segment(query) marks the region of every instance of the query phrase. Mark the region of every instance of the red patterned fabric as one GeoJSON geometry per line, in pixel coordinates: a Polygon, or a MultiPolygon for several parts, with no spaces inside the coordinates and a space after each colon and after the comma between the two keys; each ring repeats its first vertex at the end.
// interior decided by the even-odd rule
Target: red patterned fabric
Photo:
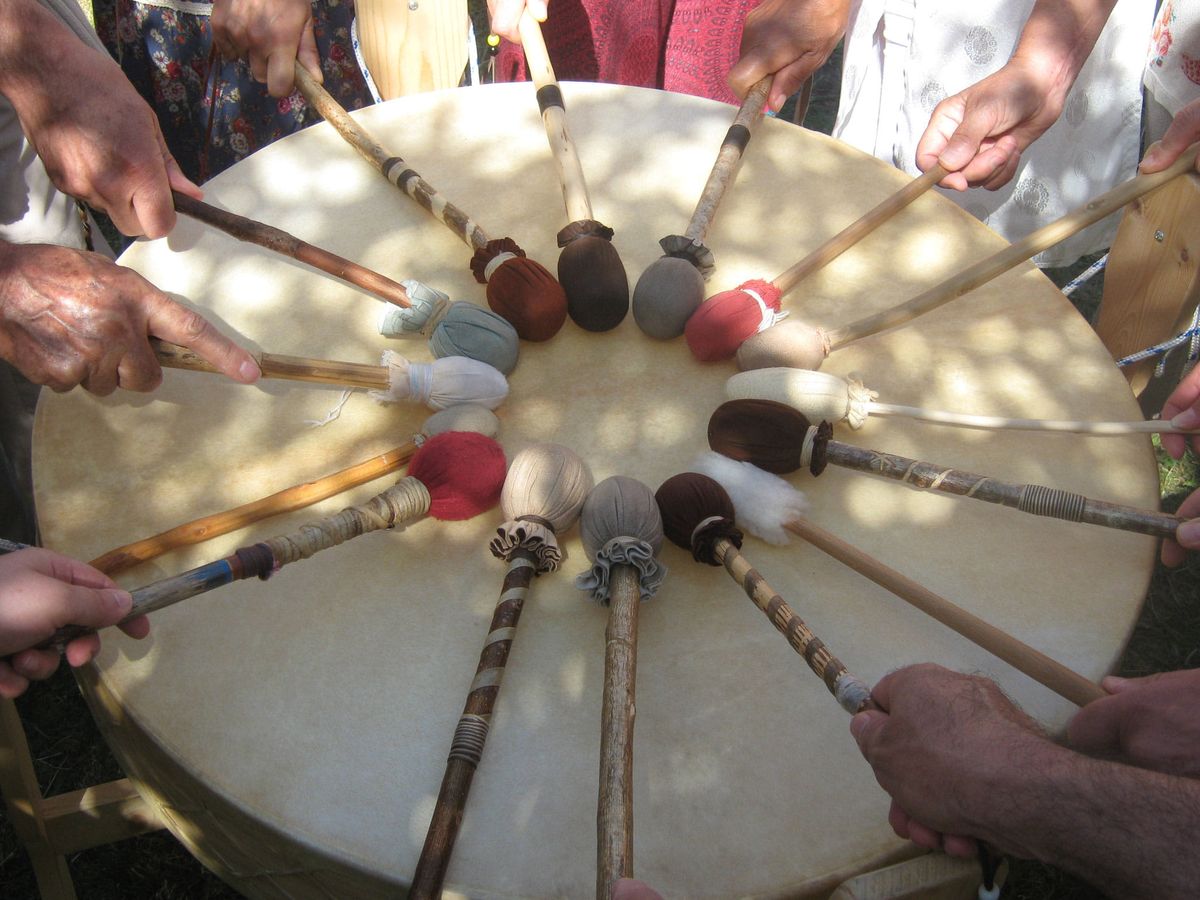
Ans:
{"type": "MultiPolygon", "coordinates": [[[[697,95],[735,104],[739,102],[725,83],[726,74],[738,58],[744,16],[760,0],[572,0],[552,0],[543,32],[557,80],[596,81],[657,88],[697,95]]],[[[495,79],[502,82],[528,80],[523,52],[518,45],[503,41],[497,53],[495,79]]]]}

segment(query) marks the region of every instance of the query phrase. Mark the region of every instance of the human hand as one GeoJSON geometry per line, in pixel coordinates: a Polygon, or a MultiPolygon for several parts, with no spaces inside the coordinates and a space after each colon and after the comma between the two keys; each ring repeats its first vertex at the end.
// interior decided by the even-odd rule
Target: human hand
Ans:
{"type": "Polygon", "coordinates": [[[158,238],[168,233],[176,223],[171,188],[198,199],[202,196],[200,189],[185,177],[167,148],[156,117],[111,58],[85,45],[41,5],[33,2],[24,13],[29,27],[15,37],[22,45],[21,66],[8,67],[0,81],[0,89],[12,103],[24,131],[55,185],[63,192],[105,212],[125,235],[158,238]]]}
{"type": "Polygon", "coordinates": [[[294,89],[294,68],[297,60],[321,83],[323,76],[313,27],[312,8],[309,0],[214,0],[211,18],[214,43],[224,57],[231,60],[247,57],[254,80],[266,84],[271,97],[283,97],[290,95],[294,89]]]}
{"type": "Polygon", "coordinates": [[[1160,558],[1165,566],[1176,567],[1185,561],[1189,550],[1200,550],[1200,489],[1197,489],[1185,499],[1176,512],[1179,517],[1185,520],[1176,530],[1175,540],[1167,539],[1163,541],[1160,552],[1160,558]]]}
{"type": "Polygon", "coordinates": [[[744,24],[739,60],[727,74],[727,83],[736,95],[744,98],[754,84],[773,72],[774,78],[767,100],[770,109],[777,111],[787,99],[799,89],[805,80],[827,60],[846,30],[850,0],[765,0],[747,14],[744,24]]]}
{"type": "MultiPolygon", "coordinates": [[[[1139,167],[1140,171],[1147,174],[1160,171],[1171,165],[1185,149],[1200,140],[1200,99],[1191,102],[1179,110],[1161,140],[1156,142],[1149,147],[1139,167]]],[[[1200,171],[1200,159],[1196,168],[1200,171]]]]}
{"type": "MultiPolygon", "coordinates": [[[[45,549],[31,548],[0,557],[0,696],[11,698],[18,696],[28,687],[29,681],[47,679],[58,667],[60,656],[57,650],[32,648],[50,638],[57,629],[70,624],[99,628],[116,624],[131,612],[132,599],[129,593],[120,589],[108,577],[84,563],[45,549]]],[[[71,641],[64,648],[69,665],[78,666],[92,659],[100,649],[99,635],[90,634],[71,641]]],[[[133,638],[143,638],[150,631],[146,616],[138,616],[119,627],[133,638]]]]}
{"type": "Polygon", "coordinates": [[[611,900],[662,900],[661,895],[643,882],[628,878],[621,878],[612,883],[611,900]]]}
{"type": "Polygon", "coordinates": [[[488,6],[491,32],[514,43],[521,43],[519,24],[523,12],[527,11],[537,22],[545,22],[548,14],[548,0],[488,0],[488,6]]]}
{"type": "Polygon", "coordinates": [[[851,719],[851,731],[880,784],[893,798],[889,821],[897,835],[925,847],[939,848],[952,855],[969,856],[976,852],[976,837],[1004,851],[1032,855],[1013,839],[994,830],[992,819],[995,798],[1009,796],[1009,790],[1042,753],[1055,749],[1032,720],[1009,701],[994,682],[981,677],[958,674],[930,663],[903,668],[883,678],[871,692],[879,709],[860,712],[851,719]]]}
{"type": "Polygon", "coordinates": [[[1016,172],[1022,152],[1048,129],[1061,114],[1066,95],[1053,90],[1042,69],[1033,62],[1014,58],[996,73],[939,103],[918,143],[915,160],[919,169],[926,172],[939,162],[949,173],[939,185],[961,191],[980,186],[995,191],[1008,183],[1016,172]]]}
{"type": "Polygon", "coordinates": [[[132,270],[118,265],[97,254],[50,245],[0,243],[0,357],[12,363],[30,380],[63,392],[78,384],[95,394],[106,395],[119,386],[135,391],[151,391],[161,381],[161,369],[147,339],[150,335],[189,347],[232,379],[251,384],[260,373],[252,356],[219,333],[200,314],[180,305],[132,270]]]}
{"type": "Polygon", "coordinates": [[[1081,752],[1173,775],[1200,779],[1200,670],[1193,669],[1128,679],[1109,676],[1101,683],[1110,696],[1089,703],[1078,712],[1068,725],[1067,735],[1070,746],[1081,752]]]}

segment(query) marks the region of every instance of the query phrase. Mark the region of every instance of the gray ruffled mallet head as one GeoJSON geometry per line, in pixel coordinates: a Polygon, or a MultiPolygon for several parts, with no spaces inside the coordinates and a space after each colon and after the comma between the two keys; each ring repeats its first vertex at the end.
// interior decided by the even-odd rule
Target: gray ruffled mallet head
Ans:
{"type": "Polygon", "coordinates": [[[497,535],[489,544],[492,554],[507,561],[518,548],[528,550],[537,558],[539,574],[556,570],[563,557],[555,537],[570,529],[577,519],[594,483],[591,473],[585,462],[572,449],[552,443],[539,443],[520,451],[511,462],[501,494],[501,507],[507,520],[497,530],[497,535]]]}
{"type": "Polygon", "coordinates": [[[610,594],[609,582],[612,566],[629,565],[638,570],[640,594],[643,601],[654,596],[668,571],[655,557],[663,542],[662,519],[652,490],[640,481],[623,476],[613,476],[598,484],[584,503],[580,518],[580,532],[585,551],[594,565],[576,578],[576,587],[589,593],[594,600],[607,605],[610,594]]]}

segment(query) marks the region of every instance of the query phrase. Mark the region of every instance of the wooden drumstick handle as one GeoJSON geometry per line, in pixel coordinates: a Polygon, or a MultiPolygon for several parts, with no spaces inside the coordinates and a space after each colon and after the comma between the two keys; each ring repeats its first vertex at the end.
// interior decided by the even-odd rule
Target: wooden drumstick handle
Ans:
{"type": "Polygon", "coordinates": [[[120,572],[170,551],[231,532],[267,518],[306,507],[327,498],[395,471],[408,462],[417,448],[413,441],[397,448],[316,480],[293,486],[259,499],[222,512],[199,518],[147,538],[115,548],[90,561],[90,565],[109,575],[120,572]]]}
{"type": "Polygon", "coordinates": [[[1082,495],[1040,485],[1009,483],[978,474],[939,466],[925,462],[830,440],[827,445],[827,460],[837,465],[901,481],[922,490],[934,490],[1007,506],[1027,513],[1129,531],[1174,540],[1177,527],[1186,520],[1177,516],[1088,498],[1082,495]]]}
{"type": "Polygon", "coordinates": [[[720,538],[713,543],[713,553],[747,595],[765,614],[779,632],[784,635],[795,651],[803,657],[811,670],[823,680],[832,695],[847,712],[854,714],[863,710],[876,708],[870,696],[870,688],[856,676],[850,673],[845,666],[809,628],[806,624],[770,586],[759,572],[751,567],[739,550],[728,538],[720,538]]]}
{"type": "Polygon", "coordinates": [[[241,216],[192,198],[172,190],[175,209],[179,212],[220,230],[239,240],[255,244],[282,255],[290,257],[334,276],[398,306],[408,308],[411,304],[407,291],[402,285],[383,275],[324,249],[308,243],[282,230],[258,221],[241,216]]]}
{"type": "Polygon", "coordinates": [[[937,594],[806,519],[798,519],[783,525],[787,529],[997,657],[1071,702],[1081,706],[1107,695],[1100,686],[1014,637],[937,594]]]}
{"type": "Polygon", "coordinates": [[[902,304],[842,327],[828,330],[826,335],[830,351],[865,337],[903,324],[973,290],[981,285],[1098,221],[1175,177],[1193,170],[1200,145],[1193,145],[1165,170],[1152,174],[1139,174],[1070,213],[902,304]]]}
{"type": "Polygon", "coordinates": [[[442,784],[408,895],[411,900],[436,900],[441,894],[441,889],[463,816],[468,793],[486,741],[492,713],[506,663],[532,579],[537,572],[537,562],[534,553],[526,549],[517,549],[511,554],[506,574],[463,711],[455,731],[442,784]]]}
{"type": "Polygon", "coordinates": [[[470,246],[476,249],[485,248],[490,240],[479,226],[463,211],[442,196],[401,158],[390,153],[345,111],[328,92],[317,82],[298,60],[295,65],[295,85],[309,104],[371,165],[396,187],[416,201],[470,246]]]}
{"type": "Polygon", "coordinates": [[[1200,433],[1200,429],[1178,429],[1168,420],[1105,421],[1032,419],[977,415],[944,411],[872,401],[869,412],[883,416],[901,416],[934,423],[974,428],[1020,430],[1069,433],[1099,436],[1119,436],[1133,434],[1191,434],[1200,433]]]}
{"type": "Polygon", "coordinates": [[[525,10],[519,19],[519,29],[531,79],[536,87],[537,100],[563,192],[568,221],[574,222],[593,219],[586,182],[576,148],[568,128],[564,102],[549,57],[540,24],[525,10]]]}
{"type": "Polygon", "coordinates": [[[784,295],[806,277],[826,265],[927,191],[948,174],[938,162],[931,169],[905,185],[844,229],[826,241],[797,263],[774,279],[773,283],[784,295]]]}
{"type": "Polygon", "coordinates": [[[761,121],[768,93],[773,82],[773,75],[768,75],[754,85],[747,94],[723,140],[715,162],[684,235],[694,241],[704,241],[717,209],[729,185],[733,182],[756,125],[761,121]]]}
{"type": "MultiPolygon", "coordinates": [[[[286,564],[307,558],[321,550],[330,548],[367,532],[384,529],[419,518],[429,511],[431,500],[428,490],[417,478],[407,476],[391,487],[362,503],[303,526],[289,533],[240,548],[230,555],[132,591],[133,603],[131,611],[119,624],[164,608],[217,587],[251,577],[266,578],[286,564]]],[[[70,625],[59,629],[43,646],[60,645],[97,629],[84,626],[70,625]]]]}
{"type": "Polygon", "coordinates": [[[597,900],[609,900],[614,880],[633,876],[633,847],[632,761],[635,702],[638,616],[640,601],[639,577],[636,568],[620,563],[612,568],[608,623],[606,628],[605,663],[602,714],[597,832],[597,900]]]}
{"type": "MultiPolygon", "coordinates": [[[[264,353],[254,354],[264,377],[298,381],[387,390],[391,385],[388,367],[264,353]]],[[[182,346],[152,338],[151,343],[161,366],[203,372],[216,372],[215,367],[191,350],[182,346]]]]}

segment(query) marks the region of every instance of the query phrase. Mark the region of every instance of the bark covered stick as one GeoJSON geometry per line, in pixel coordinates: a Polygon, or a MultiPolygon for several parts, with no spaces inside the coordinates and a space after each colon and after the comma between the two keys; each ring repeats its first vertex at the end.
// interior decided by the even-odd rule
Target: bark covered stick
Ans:
{"type": "Polygon", "coordinates": [[[411,305],[408,293],[404,286],[381,274],[267,224],[235,214],[172,190],[175,209],[181,213],[218,229],[241,241],[252,243],[272,251],[295,259],[363,289],[399,307],[407,308],[411,305]]]}

